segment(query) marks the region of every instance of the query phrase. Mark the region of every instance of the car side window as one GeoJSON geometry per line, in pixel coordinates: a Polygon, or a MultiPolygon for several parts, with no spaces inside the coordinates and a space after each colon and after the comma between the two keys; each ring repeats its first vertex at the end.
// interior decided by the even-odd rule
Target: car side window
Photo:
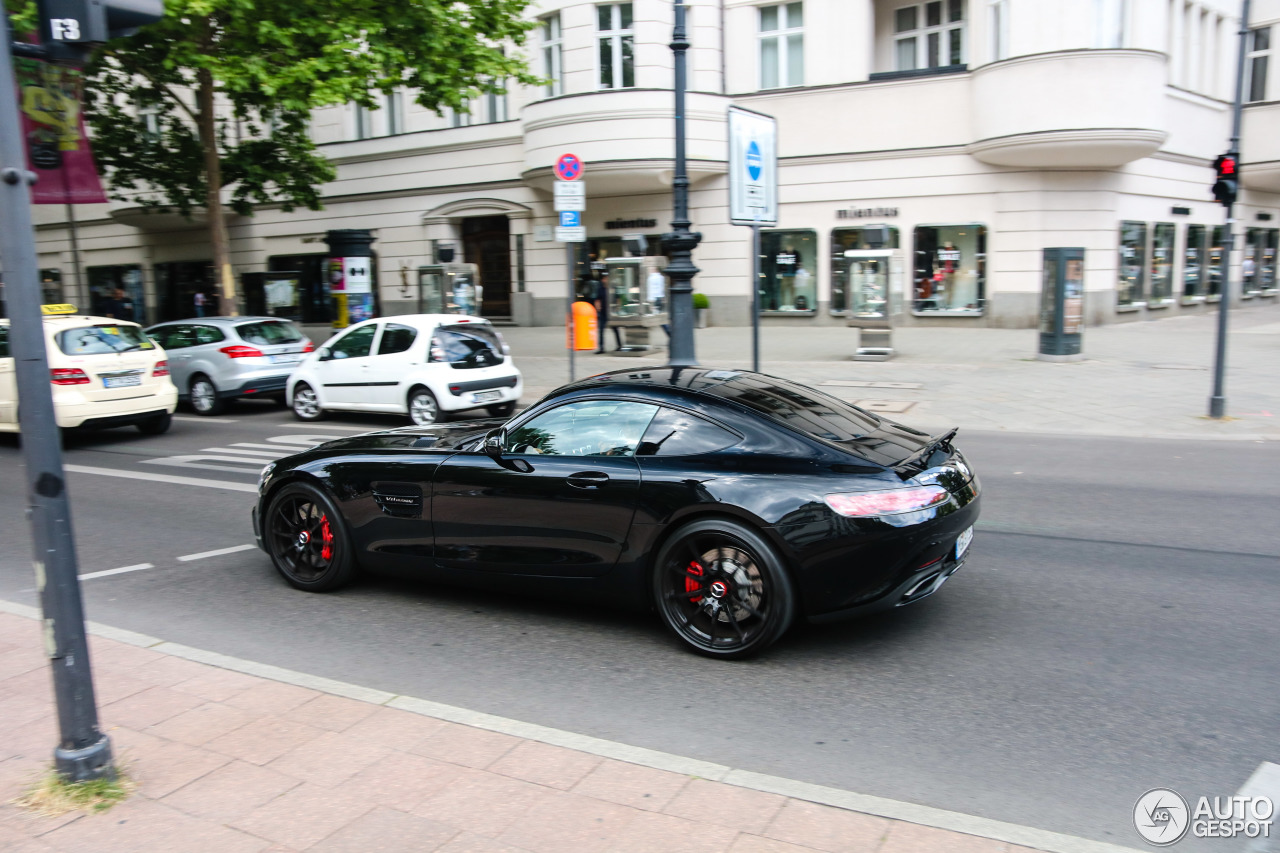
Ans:
{"type": "Polygon", "coordinates": [[[0,358],[5,358],[10,357],[11,353],[10,353],[8,337],[9,330],[7,326],[0,326],[0,358]]]}
{"type": "Polygon", "coordinates": [[[417,330],[411,327],[393,323],[389,323],[384,326],[382,336],[379,343],[378,350],[379,355],[402,353],[410,349],[417,335],[417,330]]]}
{"type": "Polygon", "coordinates": [[[174,350],[195,345],[195,337],[191,326],[185,325],[171,325],[153,329],[146,334],[167,350],[174,350]]]}
{"type": "Polygon", "coordinates": [[[737,434],[697,416],[663,406],[650,423],[636,451],[636,456],[685,456],[702,454],[724,449],[732,446],[741,440],[737,434]]]}
{"type": "Polygon", "coordinates": [[[633,456],[658,407],[650,404],[626,401],[593,400],[570,403],[534,417],[506,435],[504,443],[506,452],[521,454],[569,456],[633,456]]]}
{"type": "Polygon", "coordinates": [[[225,334],[220,330],[214,327],[201,325],[194,327],[194,331],[196,344],[202,345],[223,342],[226,338],[225,334]]]}
{"type": "Polygon", "coordinates": [[[337,359],[369,356],[377,327],[374,323],[349,332],[329,347],[332,357],[337,359]]]}

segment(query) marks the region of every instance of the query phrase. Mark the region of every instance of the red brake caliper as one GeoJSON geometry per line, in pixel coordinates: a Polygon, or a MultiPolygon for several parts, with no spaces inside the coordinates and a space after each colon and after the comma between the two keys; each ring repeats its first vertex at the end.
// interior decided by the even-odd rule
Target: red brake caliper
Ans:
{"type": "Polygon", "coordinates": [[[331,559],[332,555],[332,549],[333,535],[326,515],[322,515],[321,524],[322,545],[321,558],[325,560],[331,559]]]}
{"type": "MultiPolygon", "coordinates": [[[[686,575],[685,582],[686,592],[694,592],[699,590],[703,587],[699,582],[686,575]]],[[[688,570],[691,574],[702,576],[703,572],[702,568],[697,561],[691,561],[688,570]]],[[[701,595],[697,597],[690,599],[692,603],[699,603],[702,599],[701,595]]]]}

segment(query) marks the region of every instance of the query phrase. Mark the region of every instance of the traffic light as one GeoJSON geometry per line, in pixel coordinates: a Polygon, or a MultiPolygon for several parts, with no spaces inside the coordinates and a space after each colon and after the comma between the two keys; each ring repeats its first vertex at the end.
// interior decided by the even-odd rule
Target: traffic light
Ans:
{"type": "Polygon", "coordinates": [[[1218,156],[1214,162],[1216,178],[1212,191],[1216,200],[1225,206],[1230,206],[1235,202],[1238,192],[1238,161],[1236,156],[1231,153],[1218,156]]]}
{"type": "Polygon", "coordinates": [[[164,14],[164,0],[37,0],[39,10],[41,39],[50,60],[80,64],[84,63],[95,46],[114,38],[130,35],[140,27],[160,20],[164,14]]]}

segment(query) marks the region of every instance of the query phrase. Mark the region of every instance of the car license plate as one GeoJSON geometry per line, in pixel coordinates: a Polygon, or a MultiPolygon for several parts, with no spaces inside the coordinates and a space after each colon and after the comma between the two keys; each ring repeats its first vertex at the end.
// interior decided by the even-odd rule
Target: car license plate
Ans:
{"type": "Polygon", "coordinates": [[[137,375],[130,376],[104,377],[103,382],[105,388],[116,388],[133,386],[137,386],[141,384],[141,376],[137,375]]]}
{"type": "Polygon", "coordinates": [[[474,402],[486,402],[500,399],[501,395],[501,391],[493,390],[491,391],[485,391],[474,393],[474,402]]]}
{"type": "Polygon", "coordinates": [[[299,362],[302,357],[298,354],[289,354],[272,355],[268,357],[270,363],[281,364],[293,364],[299,362]]]}
{"type": "Polygon", "coordinates": [[[973,535],[973,527],[970,527],[960,534],[956,542],[956,548],[955,553],[957,559],[961,558],[967,550],[971,542],[973,535]]]}

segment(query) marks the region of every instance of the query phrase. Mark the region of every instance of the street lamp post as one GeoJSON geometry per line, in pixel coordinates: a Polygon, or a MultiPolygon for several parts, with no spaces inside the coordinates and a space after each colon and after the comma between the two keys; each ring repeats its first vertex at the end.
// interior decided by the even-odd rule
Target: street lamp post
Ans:
{"type": "Polygon", "coordinates": [[[675,141],[675,170],[673,182],[673,210],[672,231],[663,236],[663,241],[671,260],[665,271],[671,280],[670,329],[670,364],[674,366],[693,366],[697,364],[694,341],[694,321],[692,301],[692,279],[699,271],[692,261],[692,250],[700,243],[701,233],[689,231],[688,204],[688,180],[686,162],[685,98],[687,81],[686,54],[689,47],[686,29],[686,8],[682,0],[674,0],[675,19],[671,47],[674,55],[675,141]]]}

